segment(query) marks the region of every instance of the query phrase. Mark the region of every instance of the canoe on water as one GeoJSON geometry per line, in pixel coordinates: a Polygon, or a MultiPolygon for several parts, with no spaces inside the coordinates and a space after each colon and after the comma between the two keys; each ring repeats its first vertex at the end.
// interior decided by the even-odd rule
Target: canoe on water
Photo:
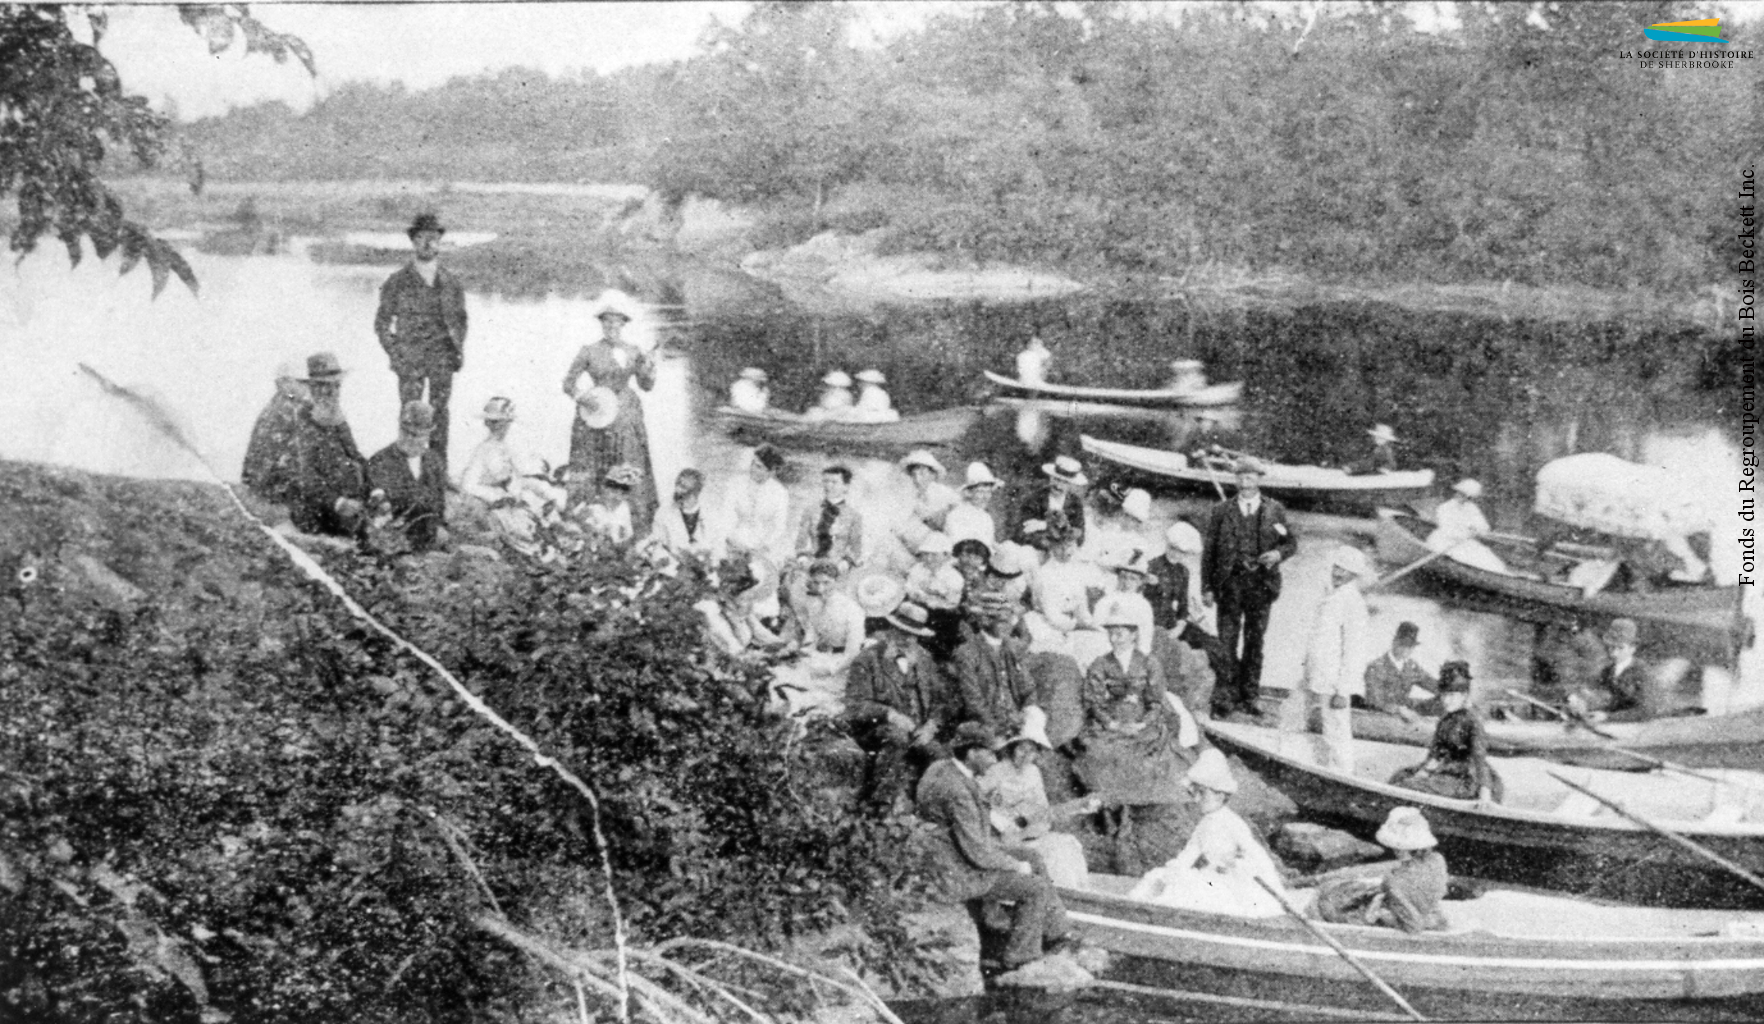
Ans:
{"type": "Polygon", "coordinates": [[[823,447],[838,449],[883,449],[950,446],[964,435],[980,414],[979,407],[965,406],[903,416],[899,421],[874,423],[847,422],[809,419],[799,414],[776,410],[755,414],[724,406],[716,410],[717,419],[729,433],[788,446],[823,447]]]}
{"type": "MultiPolygon", "coordinates": [[[[1448,900],[1443,906],[1450,930],[1411,935],[1391,928],[1318,924],[1427,1016],[1509,1020],[1515,1012],[1562,1003],[1583,1019],[1592,1001],[1606,1004],[1606,1014],[1618,1003],[1740,997],[1764,992],[1764,913],[1615,906],[1555,895],[1493,887],[1471,900],[1448,900]]],[[[1244,918],[1151,904],[1126,898],[1137,879],[1093,873],[1088,890],[1060,889],[1070,920],[1089,942],[1130,959],[1113,970],[1152,988],[1231,987],[1264,1000],[1285,996],[1311,1006],[1388,1012],[1394,1010],[1337,953],[1289,917],[1244,918]]],[[[1314,897],[1314,890],[1296,890],[1290,895],[1301,907],[1314,897]]]]}
{"type": "Polygon", "coordinates": [[[1197,389],[1177,390],[1143,390],[1083,387],[1048,383],[1033,383],[983,370],[987,379],[1007,392],[1021,396],[1141,407],[1174,408],[1214,407],[1235,404],[1241,397],[1243,386],[1242,381],[1208,385],[1197,389]]]}
{"type": "MultiPolygon", "coordinates": [[[[1426,491],[1434,482],[1433,470],[1423,470],[1370,474],[1351,474],[1343,469],[1261,462],[1265,474],[1260,480],[1262,491],[1283,499],[1389,501],[1396,497],[1426,491]]],[[[1215,484],[1228,485],[1233,480],[1228,466],[1204,467],[1191,465],[1186,457],[1178,453],[1108,441],[1082,435],[1081,445],[1086,452],[1124,467],[1186,485],[1211,490],[1215,484]]]]}
{"type": "MultiPolygon", "coordinates": [[[[1416,572],[1459,586],[1493,595],[1513,606],[1516,616],[1537,605],[1557,608],[1599,619],[1622,617],[1682,625],[1722,632],[1734,631],[1738,606],[1738,587],[1694,586],[1671,587],[1648,592],[1600,592],[1587,596],[1580,587],[1517,575],[1505,574],[1465,564],[1446,554],[1425,563],[1416,572]]],[[[1377,533],[1381,557],[1406,564],[1432,554],[1425,541],[1435,525],[1421,518],[1380,508],[1377,533]]],[[[1490,536],[1482,541],[1516,568],[1539,561],[1538,545],[1519,539],[1490,536]]],[[[1572,559],[1555,560],[1569,566],[1572,559]]]]}
{"type": "Polygon", "coordinates": [[[1483,805],[1390,785],[1385,781],[1400,769],[1420,764],[1427,753],[1417,747],[1355,740],[1355,770],[1350,774],[1319,764],[1314,735],[1215,721],[1203,726],[1214,743],[1293,801],[1302,812],[1340,822],[1369,837],[1394,806],[1421,807],[1453,870],[1506,881],[1587,892],[1651,904],[1764,907],[1764,894],[1695,854],[1621,816],[1557,780],[1553,773],[1620,803],[1630,811],[1705,846],[1754,873],[1764,873],[1764,776],[1742,771],[1708,769],[1720,784],[1679,774],[1606,771],[1523,757],[1489,759],[1506,787],[1504,803],[1483,805]]]}

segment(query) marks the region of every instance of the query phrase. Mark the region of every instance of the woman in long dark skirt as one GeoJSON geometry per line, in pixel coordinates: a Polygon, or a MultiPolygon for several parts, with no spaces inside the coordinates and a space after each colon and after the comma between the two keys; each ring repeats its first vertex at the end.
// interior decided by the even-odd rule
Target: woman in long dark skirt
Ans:
{"type": "Polygon", "coordinates": [[[1420,765],[1398,771],[1390,780],[1390,784],[1457,799],[1500,803],[1504,794],[1503,783],[1488,762],[1488,747],[1485,726],[1468,704],[1471,678],[1467,662],[1451,661],[1440,667],[1439,698],[1446,711],[1437,726],[1426,760],[1420,765]]]}
{"type": "Polygon", "coordinates": [[[656,365],[653,356],[622,338],[623,329],[635,318],[636,304],[624,293],[609,289],[596,302],[596,316],[602,328],[602,339],[580,348],[563,380],[564,393],[577,397],[577,384],[585,373],[595,387],[609,390],[617,400],[617,410],[608,423],[603,415],[578,415],[572,422],[570,458],[572,503],[592,501],[608,471],[623,463],[637,468],[640,477],[629,495],[634,530],[639,538],[648,534],[659,503],[639,390],[652,390],[656,380],[656,365]]]}

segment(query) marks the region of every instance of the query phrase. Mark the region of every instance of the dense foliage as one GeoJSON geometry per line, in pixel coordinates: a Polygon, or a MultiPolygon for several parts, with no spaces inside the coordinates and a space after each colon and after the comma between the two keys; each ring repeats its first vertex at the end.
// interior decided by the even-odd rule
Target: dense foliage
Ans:
{"type": "MultiPolygon", "coordinates": [[[[0,1018],[66,1021],[159,1020],[318,1021],[533,1019],[544,974],[472,924],[486,907],[564,947],[604,948],[612,942],[599,855],[585,801],[449,695],[425,669],[352,619],[205,488],[90,480],[76,474],[9,466],[0,475],[0,552],[7,560],[0,628],[0,898],[0,1018]]],[[[908,866],[898,855],[901,826],[852,818],[826,793],[789,724],[766,712],[762,681],[707,654],[695,630],[688,586],[609,560],[567,567],[517,567],[464,556],[398,565],[339,555],[333,569],[367,604],[458,670],[463,680],[600,792],[619,902],[636,943],[687,935],[767,946],[849,918],[904,943],[889,894],[908,866]]]]}

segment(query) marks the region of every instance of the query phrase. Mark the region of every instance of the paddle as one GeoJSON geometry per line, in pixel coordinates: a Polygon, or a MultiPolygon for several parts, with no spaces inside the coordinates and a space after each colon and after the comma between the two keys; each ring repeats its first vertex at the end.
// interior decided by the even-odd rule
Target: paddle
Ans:
{"type": "Polygon", "coordinates": [[[1361,589],[1363,591],[1393,582],[1447,554],[1463,544],[1476,538],[1466,537],[1442,550],[1431,551],[1426,555],[1384,576],[1377,578],[1361,589]]]}
{"type": "Polygon", "coordinates": [[[1683,848],[1716,864],[1755,887],[1764,890],[1764,879],[1702,844],[1631,811],[1619,803],[1570,780],[1552,771],[1548,773],[1560,783],[1595,800],[1620,816],[1667,839],[1683,848]]]}
{"type": "Polygon", "coordinates": [[[1306,930],[1329,946],[1351,966],[1415,1021],[1427,1021],[1424,1017],[1397,992],[1354,955],[1314,922],[1306,918],[1280,891],[1258,875],[1255,880],[1266,891],[1278,901],[1288,915],[1300,923],[1306,930]]]}
{"type": "Polygon", "coordinates": [[[1563,710],[1523,693],[1505,688],[1504,693],[1525,701],[1556,716],[1586,729],[1594,735],[1606,741],[1601,747],[1666,770],[1685,775],[1718,785],[1728,784],[1729,780],[1705,774],[1689,767],[1639,752],[1622,746],[1614,741],[1618,738],[1582,717],[1563,710]]]}

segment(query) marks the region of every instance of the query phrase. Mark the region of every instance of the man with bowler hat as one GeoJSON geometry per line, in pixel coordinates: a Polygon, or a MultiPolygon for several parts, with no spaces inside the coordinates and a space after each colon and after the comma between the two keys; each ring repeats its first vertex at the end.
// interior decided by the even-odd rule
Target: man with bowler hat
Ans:
{"type": "Polygon", "coordinates": [[[405,403],[400,414],[398,439],[368,459],[369,500],[391,514],[392,521],[407,537],[413,550],[424,551],[435,546],[445,513],[446,473],[430,441],[435,429],[435,415],[428,405],[419,401],[405,403]]]}
{"type": "Polygon", "coordinates": [[[1282,590],[1280,564],[1297,552],[1297,540],[1287,524],[1284,506],[1260,493],[1261,466],[1246,459],[1236,466],[1236,497],[1220,501],[1212,511],[1205,533],[1201,572],[1202,601],[1209,606],[1217,603],[1219,640],[1231,662],[1231,672],[1219,680],[1212,699],[1214,717],[1223,717],[1237,711],[1259,718],[1262,713],[1257,706],[1265,634],[1272,606],[1282,590]]]}
{"type": "Polygon", "coordinates": [[[462,368],[467,319],[462,286],[457,278],[438,264],[439,243],[446,230],[434,213],[418,213],[407,232],[414,250],[413,259],[384,282],[373,327],[397,377],[401,404],[426,398],[435,418],[433,446],[445,468],[448,434],[448,404],[453,374],[462,368]]]}

